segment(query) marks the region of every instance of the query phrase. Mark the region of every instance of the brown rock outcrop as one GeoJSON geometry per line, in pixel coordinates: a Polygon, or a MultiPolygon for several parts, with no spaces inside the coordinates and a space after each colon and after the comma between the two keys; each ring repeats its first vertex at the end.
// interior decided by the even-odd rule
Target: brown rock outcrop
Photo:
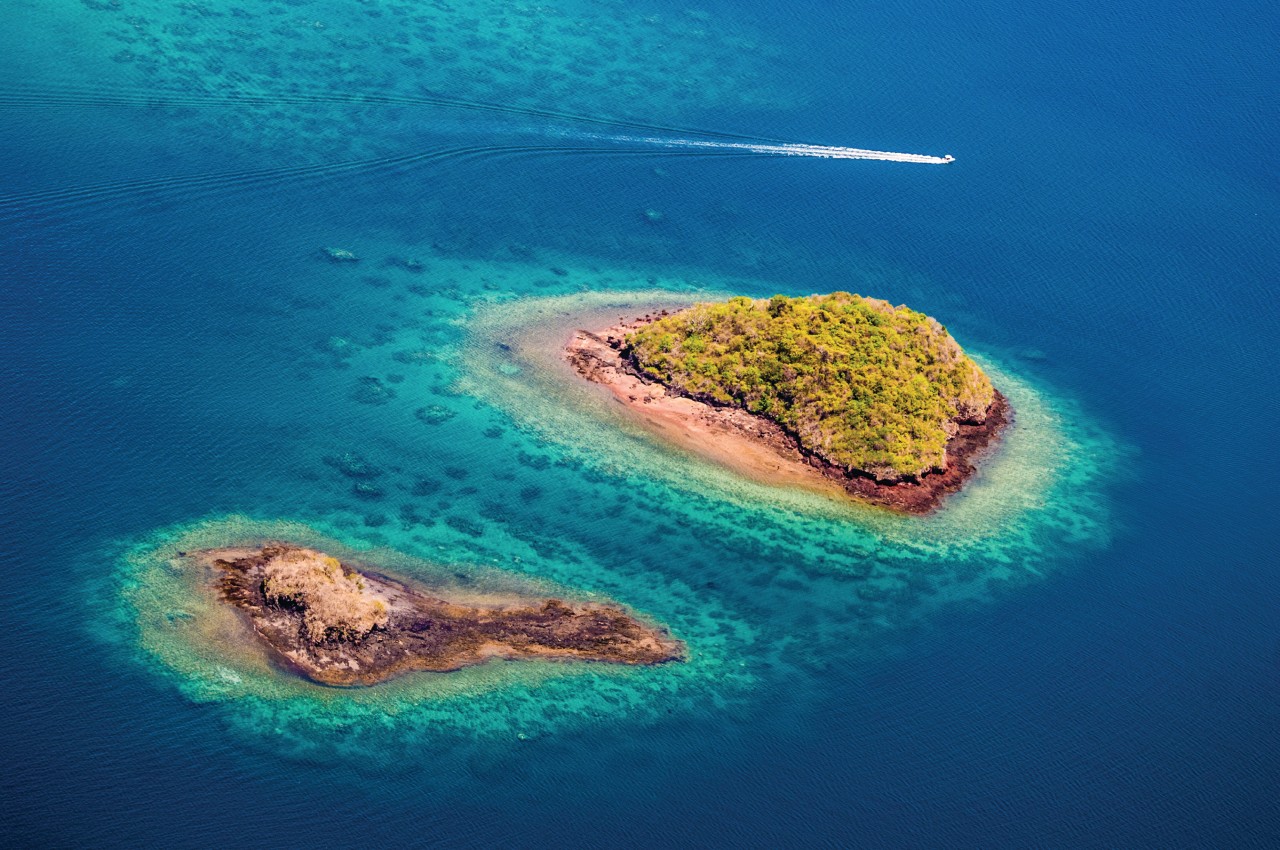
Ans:
{"type": "Polygon", "coordinates": [[[452,671],[494,658],[541,658],[645,665],[683,659],[685,647],[662,629],[646,625],[619,608],[597,603],[570,603],[557,599],[512,598],[462,603],[434,597],[429,590],[366,570],[358,570],[314,550],[283,543],[271,543],[258,547],[219,549],[187,553],[212,570],[220,598],[239,609],[278,662],[320,684],[343,686],[371,685],[409,671],[452,671]]]}

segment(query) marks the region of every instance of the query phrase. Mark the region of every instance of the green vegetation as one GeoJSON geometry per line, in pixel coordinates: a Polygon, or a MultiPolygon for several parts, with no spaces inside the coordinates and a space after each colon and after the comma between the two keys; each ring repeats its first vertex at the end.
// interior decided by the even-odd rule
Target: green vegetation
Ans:
{"type": "Polygon", "coordinates": [[[995,393],[988,378],[938,322],[920,312],[844,292],[798,298],[776,296],[766,302],[739,297],[717,304],[700,304],[648,324],[627,337],[628,354],[647,375],[676,390],[713,403],[739,406],[780,423],[806,450],[849,470],[860,470],[886,482],[915,477],[946,464],[945,446],[958,421],[982,421],[995,393]]]}

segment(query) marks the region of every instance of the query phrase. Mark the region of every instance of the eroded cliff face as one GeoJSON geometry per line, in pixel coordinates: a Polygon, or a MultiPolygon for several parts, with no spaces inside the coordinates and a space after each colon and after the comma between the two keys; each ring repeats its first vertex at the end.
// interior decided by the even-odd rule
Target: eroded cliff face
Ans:
{"type": "Polygon", "coordinates": [[[220,549],[188,554],[212,569],[220,597],[243,612],[256,633],[280,662],[320,684],[347,686],[371,685],[407,671],[452,671],[494,658],[539,658],[643,665],[683,659],[686,649],[662,628],[646,625],[616,606],[591,603],[573,604],[557,599],[507,598],[491,603],[456,603],[434,596],[430,590],[346,565],[321,552],[285,543],[271,543],[255,548],[220,549]]]}

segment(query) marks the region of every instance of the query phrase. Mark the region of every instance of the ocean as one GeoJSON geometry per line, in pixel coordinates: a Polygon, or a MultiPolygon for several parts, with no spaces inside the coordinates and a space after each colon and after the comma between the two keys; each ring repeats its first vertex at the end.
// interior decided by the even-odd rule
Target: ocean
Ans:
{"type": "Polygon", "coordinates": [[[0,835],[8,847],[410,846],[833,847],[1280,847],[1280,599],[1274,350],[1280,338],[1280,169],[1273,154],[1279,13],[1270,3],[870,4],[568,0],[547,3],[296,0],[12,0],[0,38],[0,387],[0,553],[4,553],[0,835]],[[620,421],[599,396],[561,381],[547,343],[581,316],[733,295],[807,294],[841,289],[905,304],[939,318],[1011,398],[1018,421],[968,490],[933,517],[903,519],[746,482],[657,444],[620,421]],[[506,661],[354,691],[313,686],[226,651],[174,551],[271,537],[302,540],[466,588],[520,582],[623,605],[667,626],[690,647],[688,662],[641,670],[506,661]],[[945,165],[790,156],[735,148],[794,143],[956,157],[945,165]]]}

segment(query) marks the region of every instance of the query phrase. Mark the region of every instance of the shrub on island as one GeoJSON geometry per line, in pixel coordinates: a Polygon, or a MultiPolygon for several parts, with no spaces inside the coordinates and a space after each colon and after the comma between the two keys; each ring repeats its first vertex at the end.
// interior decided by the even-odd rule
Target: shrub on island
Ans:
{"type": "Polygon", "coordinates": [[[936,320],[906,307],[845,292],[803,297],[775,296],[767,301],[736,297],[722,303],[702,303],[648,323],[626,336],[624,355],[646,376],[678,392],[709,403],[740,407],[778,423],[795,438],[801,449],[851,473],[860,472],[885,483],[912,479],[947,466],[946,444],[961,422],[982,423],[997,395],[989,379],[936,320]]]}
{"type": "Polygon", "coordinates": [[[265,558],[262,588],[265,599],[275,605],[294,608],[302,613],[303,625],[310,641],[318,643],[330,638],[357,640],[376,628],[387,625],[388,615],[385,603],[368,592],[359,573],[345,570],[337,559],[309,549],[277,547],[263,549],[265,558]]]}

